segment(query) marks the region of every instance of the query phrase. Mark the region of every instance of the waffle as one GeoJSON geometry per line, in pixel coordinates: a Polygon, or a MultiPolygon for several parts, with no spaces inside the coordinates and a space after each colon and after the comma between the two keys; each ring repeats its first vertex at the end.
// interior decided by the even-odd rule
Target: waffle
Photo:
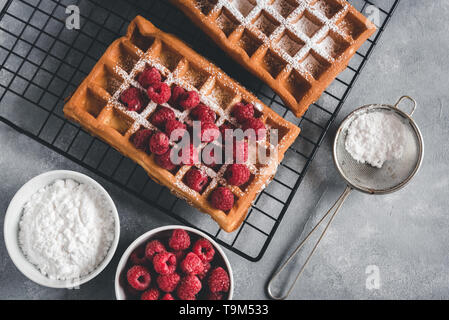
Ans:
{"type": "MultiPolygon", "coordinates": [[[[271,180],[285,152],[299,134],[300,129],[274,112],[241,86],[174,36],[161,31],[148,21],[138,16],[129,24],[127,35],[113,42],[64,107],[64,113],[66,117],[78,123],[89,132],[98,137],[143,167],[150,177],[158,183],[168,187],[173,193],[212,217],[225,231],[230,232],[239,227],[256,197],[271,180]],[[247,184],[241,187],[227,185],[224,175],[226,164],[214,170],[200,163],[197,167],[207,174],[209,182],[201,194],[184,184],[183,177],[193,166],[180,166],[172,171],[165,170],[156,163],[154,155],[136,148],[131,140],[134,134],[143,128],[154,130],[159,130],[148,120],[159,106],[150,101],[141,113],[130,111],[120,102],[120,94],[131,86],[142,89],[136,78],[148,66],[157,68],[160,72],[164,82],[171,86],[176,85],[199,93],[201,101],[210,107],[217,115],[216,126],[224,123],[238,127],[236,119],[231,116],[230,108],[240,101],[253,103],[258,117],[265,123],[266,127],[278,129],[279,141],[277,145],[271,145],[268,138],[258,142],[273,156],[268,163],[262,165],[256,161],[253,165],[248,164],[251,176],[247,184]],[[229,187],[235,197],[234,207],[227,213],[212,207],[209,200],[210,193],[219,186],[229,187]]],[[[189,124],[189,111],[180,111],[166,103],[161,105],[172,109],[179,121],[189,124]]]]}
{"type": "Polygon", "coordinates": [[[205,32],[227,53],[251,72],[262,80],[276,92],[297,117],[302,116],[310,104],[314,103],[326,88],[345,67],[356,51],[376,30],[375,26],[345,0],[170,0],[178,7],[197,25],[205,32]]]}

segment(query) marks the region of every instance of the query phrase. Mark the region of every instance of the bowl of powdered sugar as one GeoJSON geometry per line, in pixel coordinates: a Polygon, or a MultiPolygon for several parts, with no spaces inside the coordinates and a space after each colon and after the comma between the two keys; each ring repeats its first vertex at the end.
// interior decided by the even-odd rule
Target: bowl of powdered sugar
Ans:
{"type": "Polygon", "coordinates": [[[102,186],[88,176],[72,171],[52,171],[40,175],[30,180],[16,193],[9,206],[5,215],[4,232],[5,241],[8,252],[16,267],[26,276],[35,282],[44,286],[56,288],[72,288],[80,285],[94,278],[105,268],[112,258],[118,245],[120,230],[119,219],[117,210],[110,196],[102,186]]]}

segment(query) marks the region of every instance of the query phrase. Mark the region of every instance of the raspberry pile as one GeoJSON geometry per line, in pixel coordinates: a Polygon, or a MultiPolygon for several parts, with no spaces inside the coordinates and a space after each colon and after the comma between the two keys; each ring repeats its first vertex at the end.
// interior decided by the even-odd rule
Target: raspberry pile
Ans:
{"type": "Polygon", "coordinates": [[[230,279],[223,258],[218,254],[210,241],[180,228],[172,231],[162,232],[159,236],[138,247],[131,253],[126,266],[121,275],[121,283],[125,289],[127,299],[156,300],[222,300],[227,298],[230,288],[230,279]]]}
{"type": "MultiPolygon", "coordinates": [[[[169,107],[161,105],[166,103],[174,109],[183,110],[189,110],[190,119],[202,122],[198,140],[204,143],[210,143],[216,140],[221,136],[223,143],[225,139],[225,130],[235,128],[227,122],[218,127],[215,123],[217,116],[213,110],[201,101],[199,94],[195,91],[188,91],[177,85],[171,87],[164,82],[161,74],[155,67],[148,67],[136,78],[140,85],[145,89],[146,93],[139,89],[131,87],[122,93],[120,100],[129,110],[139,112],[147,105],[149,99],[159,105],[148,120],[157,128],[157,130],[141,129],[130,138],[136,148],[154,156],[155,163],[167,170],[174,172],[179,167],[170,160],[178,157],[181,161],[181,165],[195,166],[199,164],[199,152],[192,140],[189,147],[184,151],[173,146],[187,133],[193,129],[177,119],[174,111],[169,107]],[[184,156],[182,152],[188,152],[184,156]]],[[[226,170],[224,176],[228,185],[244,188],[250,179],[251,174],[246,164],[248,160],[248,144],[246,140],[238,140],[234,137],[233,162],[226,170]]],[[[240,102],[233,106],[231,114],[244,131],[250,129],[248,139],[263,140],[266,136],[266,127],[262,120],[258,118],[253,104],[240,102]]],[[[209,202],[216,209],[228,212],[233,208],[235,201],[234,193],[227,186],[219,186],[209,195],[209,202]]],[[[203,192],[210,179],[205,172],[197,168],[193,168],[185,174],[183,181],[189,188],[199,193],[203,192]]],[[[217,165],[213,160],[213,150],[210,154],[202,155],[203,164],[213,169],[217,165]]]]}

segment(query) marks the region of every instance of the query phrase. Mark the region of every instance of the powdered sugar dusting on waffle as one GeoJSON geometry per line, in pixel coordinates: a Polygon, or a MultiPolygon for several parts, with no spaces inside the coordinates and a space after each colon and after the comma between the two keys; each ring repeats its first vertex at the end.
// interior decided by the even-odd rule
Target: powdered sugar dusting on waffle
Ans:
{"type": "MultiPolygon", "coordinates": [[[[180,74],[180,72],[186,63],[185,59],[181,59],[174,71],[172,72],[152,56],[151,47],[145,55],[139,50],[140,58],[132,69],[128,74],[118,63],[114,67],[114,72],[122,78],[123,82],[116,92],[109,99],[108,104],[112,106],[133,120],[133,124],[130,129],[132,135],[143,127],[155,131],[160,130],[148,120],[151,115],[159,105],[148,99],[149,103],[144,108],[141,113],[130,111],[120,102],[120,97],[123,91],[132,86],[137,88],[144,92],[146,91],[135,79],[147,66],[154,67],[160,71],[161,75],[165,78],[164,82],[169,86],[176,85],[180,86],[189,91],[194,91],[198,92],[201,102],[209,106],[218,116],[216,123],[217,127],[227,122],[231,124],[235,127],[241,127],[236,120],[230,113],[231,106],[226,106],[224,110],[213,97],[211,93],[218,80],[224,81],[219,81],[220,85],[230,90],[235,97],[231,100],[233,104],[241,100],[238,93],[238,89],[230,83],[223,79],[223,75],[210,68],[204,70],[211,75],[205,82],[200,89],[195,88],[192,84],[187,82],[180,74]]],[[[227,184],[224,174],[228,166],[227,164],[223,164],[218,172],[215,171],[203,164],[194,165],[207,174],[211,180],[203,194],[208,194],[220,184],[230,188],[235,195],[239,197],[244,196],[244,190],[227,184]]],[[[270,158],[267,164],[259,169],[248,160],[246,164],[255,179],[259,179],[262,174],[274,174],[277,168],[277,151],[277,147],[281,146],[285,137],[279,141],[277,146],[272,145],[265,139],[257,142],[257,144],[265,147],[269,151],[271,155],[276,155],[270,158]]],[[[183,177],[190,167],[186,166],[178,170],[176,174],[176,186],[185,192],[189,194],[192,198],[199,199],[200,195],[182,182],[183,177]]],[[[160,105],[170,109],[174,112],[179,121],[191,125],[191,120],[189,117],[190,110],[181,111],[166,103],[160,105]]],[[[259,103],[255,101],[246,101],[254,104],[258,111],[262,112],[264,107],[259,103]]],[[[199,153],[209,143],[202,143],[198,148],[199,153]]],[[[267,130],[270,130],[270,126],[266,123],[267,130]]],[[[174,146],[174,142],[170,142],[170,146],[174,146]]],[[[216,141],[212,143],[217,145],[216,141]]]]}
{"type": "Polygon", "coordinates": [[[348,3],[339,4],[334,15],[328,18],[332,13],[327,5],[326,1],[320,0],[315,3],[309,0],[301,1],[295,6],[285,0],[238,0],[218,0],[216,5],[213,11],[218,11],[225,7],[243,27],[249,30],[261,40],[265,46],[270,46],[279,55],[281,59],[287,62],[286,69],[287,72],[294,69],[307,78],[306,73],[313,76],[314,70],[308,69],[306,65],[300,63],[309,53],[310,51],[314,51],[330,63],[340,58],[332,50],[332,46],[324,45],[320,45],[320,41],[323,40],[330,31],[344,38],[346,33],[337,26],[337,21],[347,13],[349,7],[348,3]],[[290,55],[288,48],[283,47],[279,42],[281,35],[287,31],[294,35],[304,43],[299,51],[293,56],[290,55]],[[300,19],[305,12],[307,12],[317,19],[320,25],[316,30],[311,30],[312,26],[308,25],[295,24],[296,21],[300,19]],[[268,35],[263,32],[260,23],[271,23],[274,30],[268,35]],[[258,22],[265,13],[269,15],[268,20],[273,19],[273,22],[258,22]],[[312,33],[313,37],[309,37],[312,33]]]}

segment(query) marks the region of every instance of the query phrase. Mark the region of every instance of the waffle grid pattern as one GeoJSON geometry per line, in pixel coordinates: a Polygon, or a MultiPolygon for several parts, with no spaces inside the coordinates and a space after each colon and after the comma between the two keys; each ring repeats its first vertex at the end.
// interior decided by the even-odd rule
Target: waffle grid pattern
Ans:
{"type": "Polygon", "coordinates": [[[368,21],[344,0],[180,0],[171,0],[186,11],[195,10],[204,14],[207,18],[196,23],[212,31],[216,25],[225,34],[226,39],[214,37],[226,50],[237,52],[243,48],[250,61],[240,60],[246,67],[257,74],[265,73],[262,77],[269,85],[274,87],[297,116],[301,116],[310,104],[316,100],[328,84],[338,73],[335,66],[346,63],[355,51],[351,46],[356,46],[355,41],[375,31],[368,21]],[[191,3],[198,9],[190,9],[191,3]],[[264,68],[264,72],[257,69],[264,68]]]}
{"type": "MultiPolygon", "coordinates": [[[[378,31],[360,48],[347,67],[300,119],[296,119],[275,93],[262,82],[246,73],[234,63],[199,30],[191,26],[185,16],[164,0],[139,0],[115,1],[107,5],[101,0],[7,0],[0,14],[0,121],[42,145],[62,155],[122,189],[131,199],[135,197],[185,224],[196,227],[213,237],[217,242],[248,260],[257,261],[262,258],[316,154],[329,127],[332,123],[390,20],[399,0],[349,0],[351,4],[361,13],[369,13],[372,5],[379,9],[378,31]],[[111,42],[125,33],[128,22],[138,14],[147,17],[163,30],[175,33],[203,55],[214,61],[233,77],[257,94],[260,99],[280,115],[300,126],[302,131],[295,144],[290,147],[270,186],[261,193],[241,227],[235,232],[228,234],[224,232],[208,217],[196,214],[189,206],[152,181],[141,168],[98,139],[92,137],[78,126],[65,119],[62,113],[65,98],[76,89],[111,42]],[[66,8],[70,4],[79,5],[81,16],[81,30],[69,30],[65,28],[66,8]]],[[[296,211],[288,214],[303,214],[296,211]]]]}

